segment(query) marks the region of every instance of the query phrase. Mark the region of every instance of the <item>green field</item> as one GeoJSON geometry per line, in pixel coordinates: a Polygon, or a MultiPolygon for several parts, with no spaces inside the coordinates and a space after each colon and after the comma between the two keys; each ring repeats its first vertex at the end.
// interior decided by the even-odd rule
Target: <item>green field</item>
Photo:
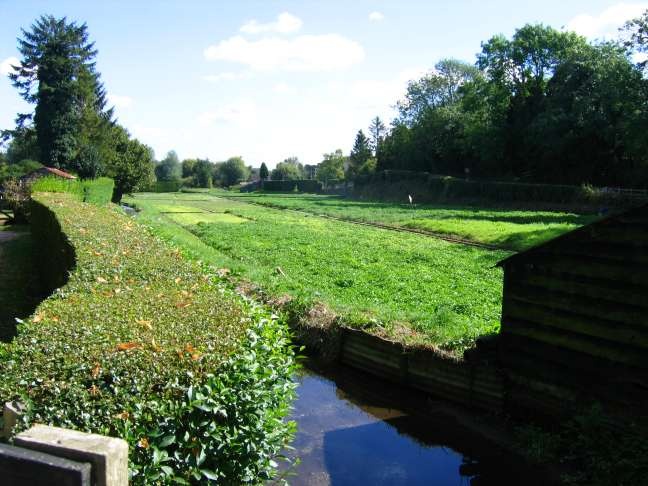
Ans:
{"type": "Polygon", "coordinates": [[[494,251],[448,242],[422,235],[397,232],[331,220],[315,216],[253,205],[203,194],[183,194],[139,194],[127,201],[142,209],[139,218],[161,235],[188,249],[196,257],[232,271],[235,276],[255,283],[272,296],[289,295],[307,304],[322,303],[341,315],[349,325],[370,327],[381,334],[394,335],[407,341],[431,344],[459,353],[480,335],[498,330],[502,282],[500,269],[493,266],[509,252],[494,251]]]}
{"type": "Polygon", "coordinates": [[[540,243],[595,220],[597,216],[545,211],[528,211],[444,205],[416,205],[351,200],[337,196],[301,194],[236,193],[214,190],[212,194],[238,198],[242,200],[277,207],[306,211],[312,213],[365,222],[378,223],[426,231],[433,233],[453,236],[514,251],[520,251],[540,243]]]}

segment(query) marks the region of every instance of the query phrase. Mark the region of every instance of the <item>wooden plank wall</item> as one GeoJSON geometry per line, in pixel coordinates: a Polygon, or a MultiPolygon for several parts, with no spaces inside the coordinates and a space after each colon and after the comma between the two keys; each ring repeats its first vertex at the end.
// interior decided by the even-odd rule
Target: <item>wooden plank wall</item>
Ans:
{"type": "Polygon", "coordinates": [[[585,397],[603,401],[621,413],[648,414],[648,280],[648,209],[644,208],[595,224],[578,232],[514,257],[504,264],[504,289],[499,359],[511,381],[509,400],[530,408],[540,409],[551,415],[565,409],[566,401],[577,402],[585,397]]]}
{"type": "Polygon", "coordinates": [[[410,350],[397,343],[351,329],[343,329],[340,359],[342,363],[388,380],[412,387],[436,397],[448,400],[466,406],[497,413],[502,411],[504,400],[504,387],[502,377],[494,365],[481,362],[469,362],[442,356],[432,350],[410,350]]]}

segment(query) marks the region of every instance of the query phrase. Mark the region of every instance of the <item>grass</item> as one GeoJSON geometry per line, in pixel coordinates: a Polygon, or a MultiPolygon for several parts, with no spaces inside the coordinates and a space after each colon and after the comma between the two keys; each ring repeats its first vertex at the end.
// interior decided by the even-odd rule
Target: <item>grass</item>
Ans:
{"type": "Polygon", "coordinates": [[[476,242],[495,246],[506,250],[521,251],[595,220],[597,216],[547,211],[528,211],[449,205],[418,205],[350,200],[337,196],[296,194],[232,193],[224,193],[216,189],[211,192],[215,195],[223,195],[270,206],[306,211],[311,213],[366,222],[378,223],[426,231],[439,234],[454,236],[476,242]]]}
{"type": "Polygon", "coordinates": [[[372,327],[375,331],[409,341],[431,344],[459,354],[480,335],[498,330],[500,314],[502,282],[501,270],[493,265],[510,253],[493,251],[448,242],[420,235],[394,232],[248,204],[201,194],[168,194],[165,201],[160,195],[140,194],[129,200],[142,210],[140,217],[159,234],[187,247],[194,256],[229,269],[237,276],[260,285],[269,295],[279,297],[287,294],[310,305],[320,301],[343,317],[351,325],[372,327]],[[215,214],[232,215],[245,221],[219,220],[193,223],[194,214],[165,214],[158,209],[174,205],[205,211],[205,217],[215,214]],[[190,218],[177,221],[177,216],[190,218]]]}

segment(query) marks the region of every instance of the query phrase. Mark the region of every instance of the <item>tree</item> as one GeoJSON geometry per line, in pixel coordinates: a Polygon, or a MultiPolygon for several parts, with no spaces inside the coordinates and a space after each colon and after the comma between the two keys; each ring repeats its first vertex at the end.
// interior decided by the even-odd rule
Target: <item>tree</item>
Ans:
{"type": "Polygon", "coordinates": [[[335,152],[324,154],[322,162],[317,167],[316,178],[320,181],[325,182],[331,180],[339,180],[344,179],[344,168],[348,158],[343,154],[342,150],[338,149],[335,152]]]}
{"type": "Polygon", "coordinates": [[[117,124],[112,130],[114,145],[114,159],[107,164],[107,176],[114,178],[115,184],[112,199],[113,203],[119,203],[123,195],[140,189],[150,184],[153,180],[154,157],[152,149],[135,139],[131,139],[127,131],[117,124]]]}
{"type": "Polygon", "coordinates": [[[637,64],[641,69],[648,70],[648,48],[648,8],[641,16],[626,22],[622,29],[629,36],[624,43],[627,48],[634,52],[644,54],[644,59],[637,64]]]}
{"type": "Polygon", "coordinates": [[[289,157],[278,163],[272,172],[271,176],[272,180],[301,180],[305,178],[304,168],[297,157],[289,157]]]}
{"type": "Polygon", "coordinates": [[[246,166],[245,163],[241,157],[232,157],[220,165],[219,169],[221,182],[224,186],[228,187],[242,181],[246,180],[249,176],[249,170],[246,166]]]}
{"type": "Polygon", "coordinates": [[[194,176],[194,173],[195,167],[198,161],[197,159],[184,159],[181,164],[182,170],[182,178],[188,178],[194,176]]]}
{"type": "Polygon", "coordinates": [[[372,153],[369,140],[365,135],[363,131],[359,130],[356,136],[354,144],[350,154],[349,161],[348,175],[351,178],[358,174],[360,168],[366,161],[372,157],[372,153]]]}
{"type": "Polygon", "coordinates": [[[194,182],[195,186],[205,188],[211,188],[212,184],[213,164],[208,160],[198,159],[195,164],[193,172],[194,182]]]}
{"type": "Polygon", "coordinates": [[[371,149],[373,150],[373,154],[376,155],[379,146],[383,139],[386,134],[386,128],[384,124],[380,118],[377,115],[371,122],[369,129],[371,140],[371,149]]]}
{"type": "Polygon", "coordinates": [[[269,171],[264,161],[260,166],[259,175],[260,180],[264,181],[268,179],[269,175],[269,171]]]}
{"type": "Polygon", "coordinates": [[[479,69],[468,63],[453,59],[445,59],[440,61],[435,65],[435,69],[418,80],[409,81],[404,99],[397,102],[397,107],[399,111],[399,121],[411,127],[415,123],[429,110],[455,103],[459,100],[461,87],[465,84],[472,81],[481,75],[479,69]]]}
{"type": "Polygon", "coordinates": [[[171,150],[167,154],[165,158],[156,165],[155,170],[155,175],[158,181],[179,181],[182,175],[180,163],[177,155],[175,151],[171,150]]]}
{"type": "Polygon", "coordinates": [[[82,156],[84,171],[87,164],[87,155],[79,154],[82,147],[89,142],[96,143],[111,126],[112,110],[106,110],[105,92],[95,69],[94,59],[98,53],[90,41],[86,24],[79,25],[64,18],[57,19],[52,16],[41,16],[31,27],[30,31],[22,30],[22,38],[18,40],[18,49],[22,56],[20,63],[9,77],[27,103],[36,104],[34,114],[23,114],[18,116],[17,122],[19,129],[33,118],[41,159],[45,164],[74,171],[75,160],[82,156]]]}

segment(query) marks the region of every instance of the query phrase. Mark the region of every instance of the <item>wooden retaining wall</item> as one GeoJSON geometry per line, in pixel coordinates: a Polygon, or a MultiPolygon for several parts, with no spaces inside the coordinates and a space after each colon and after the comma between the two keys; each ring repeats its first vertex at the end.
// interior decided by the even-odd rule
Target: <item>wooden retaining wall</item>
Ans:
{"type": "Polygon", "coordinates": [[[342,332],[339,361],[346,365],[392,381],[420,390],[433,396],[466,406],[496,413],[502,412],[504,403],[504,383],[501,375],[494,365],[483,361],[471,362],[444,357],[431,350],[420,349],[411,350],[398,343],[389,341],[360,331],[345,328],[342,332]]]}

